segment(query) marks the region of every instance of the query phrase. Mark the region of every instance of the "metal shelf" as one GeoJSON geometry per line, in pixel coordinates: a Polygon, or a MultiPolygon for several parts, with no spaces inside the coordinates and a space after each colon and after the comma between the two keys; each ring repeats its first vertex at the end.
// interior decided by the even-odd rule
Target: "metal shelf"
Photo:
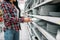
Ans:
{"type": "Polygon", "coordinates": [[[56,40],[52,35],[42,28],[36,24],[37,23],[32,22],[35,27],[38,28],[39,31],[49,40],[56,40]]]}
{"type": "Polygon", "coordinates": [[[32,28],[32,29],[37,37],[38,37],[38,40],[41,40],[38,34],[36,33],[35,28],[32,28]]]}
{"type": "Polygon", "coordinates": [[[60,18],[59,17],[55,17],[45,16],[33,15],[28,15],[31,16],[41,19],[54,23],[60,25],[60,18]]]}
{"type": "MultiPolygon", "coordinates": [[[[31,32],[32,31],[29,31],[31,35],[32,34],[33,37],[35,33],[35,35],[39,38],[37,39],[41,40],[39,36],[36,32],[34,27],[30,29],[32,29],[34,33],[33,35],[31,32]]],[[[28,22],[29,26],[31,26],[30,22],[29,24],[28,22]]]]}
{"type": "Polygon", "coordinates": [[[31,28],[30,30],[30,25],[27,24],[29,23],[26,23],[27,25],[28,30],[29,34],[30,40],[32,40],[31,35],[32,37],[31,28]]]}
{"type": "Polygon", "coordinates": [[[29,11],[33,9],[43,5],[53,1],[54,0],[48,0],[46,1],[45,1],[41,3],[30,9],[24,12],[24,13],[29,11]]]}
{"type": "Polygon", "coordinates": [[[34,33],[33,35],[31,28],[32,30],[31,25],[30,23],[26,24],[29,25],[29,31],[32,37],[34,35],[34,33]]]}
{"type": "MultiPolygon", "coordinates": [[[[31,8],[26,10],[26,11],[23,12],[28,14],[25,16],[28,16],[40,19],[50,22],[55,24],[60,25],[60,17],[56,17],[46,16],[34,15],[30,15],[30,12],[29,14],[27,13],[31,11],[34,12],[33,10],[36,8],[38,8],[44,5],[46,5],[46,4],[51,2],[51,4],[58,3],[60,0],[45,0],[45,1],[40,3],[40,4],[33,5],[33,7],[31,7],[31,8]]],[[[35,26],[31,28],[32,30],[30,30],[30,34],[32,34],[31,31],[33,30],[34,34],[37,36],[39,40],[40,40],[42,39],[38,36],[41,34],[38,33],[37,32],[35,28],[37,28],[39,31],[41,33],[49,40],[54,40],[58,39],[52,36],[54,35],[52,35],[48,32],[47,31],[49,30],[46,30],[40,26],[37,25],[34,21],[35,20],[33,20],[32,24],[35,26]]],[[[30,22],[29,24],[28,22],[29,26],[31,26],[30,22]]],[[[37,3],[38,3],[38,2],[37,1],[37,3]]],[[[34,2],[34,4],[35,4],[35,3],[34,2]]],[[[52,23],[52,25],[53,25],[53,24],[52,23]]],[[[57,34],[58,34],[58,33],[57,32],[57,34]]]]}

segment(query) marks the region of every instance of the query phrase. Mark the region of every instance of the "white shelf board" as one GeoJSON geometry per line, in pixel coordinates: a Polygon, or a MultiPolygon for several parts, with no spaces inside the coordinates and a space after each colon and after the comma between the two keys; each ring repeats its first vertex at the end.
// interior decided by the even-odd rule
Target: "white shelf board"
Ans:
{"type": "Polygon", "coordinates": [[[54,23],[60,25],[60,18],[59,17],[55,17],[45,16],[33,15],[28,15],[31,16],[41,19],[54,23]]]}
{"type": "Polygon", "coordinates": [[[26,11],[24,13],[29,11],[33,9],[43,5],[53,1],[54,0],[49,0],[45,1],[41,3],[30,9],[29,9],[26,11]]]}
{"type": "Polygon", "coordinates": [[[49,40],[56,40],[52,35],[42,28],[36,24],[37,23],[32,22],[35,27],[38,28],[39,31],[49,40]]]}

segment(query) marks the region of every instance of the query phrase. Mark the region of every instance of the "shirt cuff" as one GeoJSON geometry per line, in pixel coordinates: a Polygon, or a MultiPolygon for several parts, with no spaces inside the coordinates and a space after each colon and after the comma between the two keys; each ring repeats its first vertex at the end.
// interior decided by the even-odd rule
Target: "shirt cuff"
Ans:
{"type": "Polygon", "coordinates": [[[23,18],[19,18],[19,22],[23,23],[24,22],[24,18],[22,17],[23,18]]]}

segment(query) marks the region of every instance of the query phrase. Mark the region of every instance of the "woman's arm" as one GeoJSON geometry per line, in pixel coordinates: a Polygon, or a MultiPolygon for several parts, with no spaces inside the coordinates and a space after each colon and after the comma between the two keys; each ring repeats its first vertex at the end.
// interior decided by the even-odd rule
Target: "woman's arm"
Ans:
{"type": "Polygon", "coordinates": [[[22,18],[24,17],[20,18],[11,17],[10,20],[14,22],[21,22],[19,23],[27,22],[31,22],[31,18],[22,18]]]}

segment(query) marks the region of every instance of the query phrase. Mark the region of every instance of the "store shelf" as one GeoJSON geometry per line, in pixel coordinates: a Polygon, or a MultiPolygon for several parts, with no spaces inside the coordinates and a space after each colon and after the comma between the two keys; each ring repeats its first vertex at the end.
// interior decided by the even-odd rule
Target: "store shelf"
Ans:
{"type": "Polygon", "coordinates": [[[37,37],[38,37],[38,40],[41,40],[39,36],[35,30],[35,28],[32,28],[32,29],[37,37]]]}
{"type": "Polygon", "coordinates": [[[54,23],[60,25],[60,18],[59,17],[55,17],[45,16],[33,15],[28,15],[31,16],[41,19],[54,23]]]}
{"type": "Polygon", "coordinates": [[[29,26],[27,22],[27,26],[29,27],[27,27],[29,32],[30,38],[30,40],[32,40],[32,37],[33,35],[31,31],[30,24],[29,26]]]}
{"type": "MultiPolygon", "coordinates": [[[[30,31],[29,30],[30,35],[31,33],[33,37],[35,33],[36,37],[38,37],[39,40],[41,40],[39,36],[36,32],[34,27],[32,28],[31,29],[33,30],[34,34],[30,31]]],[[[31,28],[31,24],[29,23],[28,24],[31,28]]]]}
{"type": "MultiPolygon", "coordinates": [[[[42,2],[40,2],[40,4],[38,4],[38,2],[34,0],[34,2],[33,2],[34,4],[33,5],[27,5],[30,6],[30,9],[25,10],[24,13],[26,13],[26,15],[24,16],[31,17],[31,18],[36,18],[36,20],[35,19],[33,19],[33,22],[32,23],[28,23],[32,30],[30,30],[30,34],[34,34],[39,40],[44,39],[43,36],[49,40],[56,40],[56,39],[59,39],[60,38],[55,35],[55,33],[54,33],[56,31],[57,32],[58,29],[57,28],[59,28],[60,29],[59,26],[60,25],[60,16],[58,12],[56,13],[56,11],[54,9],[58,7],[56,5],[49,5],[49,4],[56,4],[60,2],[60,0],[44,0],[42,2]],[[42,21],[40,21],[40,19],[41,19],[46,22],[46,25],[44,25],[44,27],[46,26],[47,27],[46,29],[43,28],[43,25],[38,25],[37,22],[40,24],[39,22],[42,22],[42,21]],[[50,33],[51,30],[48,30],[48,28],[49,26],[52,28],[53,32],[50,33]],[[47,5],[46,7],[46,9],[44,10],[44,8],[42,6],[44,6],[47,5]],[[53,24],[48,26],[48,24],[53,24]],[[43,36],[40,35],[41,32],[43,36]],[[40,9],[42,10],[42,12],[40,11],[40,9]],[[43,11],[45,11],[44,13],[42,13],[43,11]],[[30,10],[32,13],[30,13],[30,10]],[[47,11],[47,14],[45,13],[47,11]],[[34,31],[31,33],[31,31],[34,31]],[[41,14],[39,14],[41,12],[41,14]],[[50,13],[48,14],[48,12],[50,13]],[[55,38],[56,36],[57,38],[55,38]],[[49,11],[52,10],[52,11],[49,11]],[[52,8],[50,9],[50,8],[52,8]],[[47,10],[45,11],[45,10],[47,10]],[[32,14],[30,15],[30,14],[32,14]],[[49,15],[47,16],[47,15],[49,15]],[[55,25],[55,24],[57,24],[55,25]],[[48,4],[48,5],[47,4],[48,4]],[[55,6],[56,6],[56,7],[55,6]],[[41,7],[41,8],[40,7],[41,7]],[[47,8],[48,7],[48,8],[47,8]],[[39,11],[39,12],[38,11],[39,11]],[[33,14],[33,15],[32,15],[33,14]],[[35,14],[35,15],[34,15],[35,14]],[[43,15],[42,15],[43,14],[43,15]],[[37,20],[38,19],[38,20],[37,20]],[[39,21],[38,20],[39,20],[39,21]],[[33,25],[33,26],[32,26],[33,25]],[[54,26],[54,27],[53,26],[54,26]],[[55,26],[56,26],[56,27],[55,26]],[[41,36],[41,37],[40,37],[41,36]]],[[[56,9],[58,11],[58,9],[56,9]]],[[[58,35],[58,33],[56,33],[58,35]]],[[[40,1],[40,0],[37,0],[40,1]]],[[[59,7],[59,4],[58,4],[59,7]]],[[[27,8],[28,8],[28,7],[27,8]]],[[[50,28],[49,28],[50,29],[50,28]]],[[[60,34],[59,34],[60,35],[60,34]]]]}
{"type": "Polygon", "coordinates": [[[41,3],[30,9],[24,12],[24,13],[29,11],[33,9],[43,5],[53,1],[54,0],[48,0],[46,1],[45,1],[41,3]]]}
{"type": "Polygon", "coordinates": [[[37,23],[32,22],[35,27],[38,28],[39,31],[49,40],[56,40],[52,35],[42,28],[36,24],[37,23]]]}
{"type": "Polygon", "coordinates": [[[30,23],[26,24],[29,25],[28,29],[29,27],[29,32],[31,36],[35,35],[33,34],[31,28],[32,30],[32,27],[30,23]]]}

